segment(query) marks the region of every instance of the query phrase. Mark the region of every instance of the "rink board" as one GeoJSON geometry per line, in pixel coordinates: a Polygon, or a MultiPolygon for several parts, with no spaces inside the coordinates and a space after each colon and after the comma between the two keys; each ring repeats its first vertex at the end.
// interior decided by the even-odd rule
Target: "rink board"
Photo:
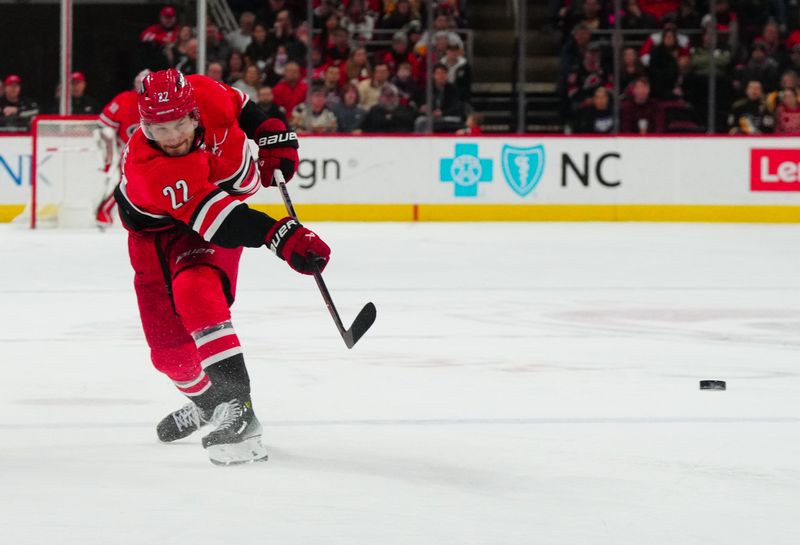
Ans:
{"type": "MultiPolygon", "coordinates": [[[[800,152],[793,148],[794,139],[770,137],[759,138],[697,137],[683,135],[679,137],[573,137],[503,136],[472,138],[440,137],[304,137],[301,142],[301,164],[296,179],[291,182],[292,195],[301,218],[318,221],[669,221],[800,222],[800,152]]],[[[10,221],[29,198],[31,141],[29,136],[0,137],[0,221],[10,221]]],[[[266,190],[249,200],[254,207],[279,215],[284,213],[277,192],[266,190]]]]}

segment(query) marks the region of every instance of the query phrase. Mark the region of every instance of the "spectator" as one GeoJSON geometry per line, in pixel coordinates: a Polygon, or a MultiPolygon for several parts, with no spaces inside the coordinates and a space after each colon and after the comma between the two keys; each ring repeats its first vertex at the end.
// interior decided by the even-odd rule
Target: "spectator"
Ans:
{"type": "Polygon", "coordinates": [[[361,127],[367,112],[359,106],[359,96],[357,87],[353,84],[346,84],[342,91],[340,101],[331,108],[337,119],[337,131],[341,133],[348,133],[361,132],[361,127]]]}
{"type": "Polygon", "coordinates": [[[469,136],[479,136],[483,134],[482,127],[484,119],[483,113],[473,112],[469,113],[466,120],[466,127],[457,131],[455,134],[469,136]]]}
{"type": "Polygon", "coordinates": [[[639,4],[639,0],[626,0],[624,14],[621,20],[621,25],[623,29],[641,29],[643,30],[655,28],[657,25],[657,19],[650,14],[643,12],[639,4]]]}
{"type": "Polygon", "coordinates": [[[630,88],[633,82],[645,75],[645,69],[640,60],[639,56],[634,48],[629,47],[623,50],[623,55],[620,76],[620,82],[619,86],[622,94],[625,95],[629,94],[630,88]]]}
{"type": "Polygon", "coordinates": [[[243,78],[245,63],[243,54],[237,50],[233,50],[227,60],[227,62],[224,79],[225,83],[230,85],[236,81],[243,78]]]}
{"type": "Polygon", "coordinates": [[[349,43],[349,36],[346,30],[342,28],[338,28],[333,33],[333,46],[329,47],[326,52],[326,62],[333,64],[343,64],[347,62],[351,54],[349,43]]]}
{"type": "Polygon", "coordinates": [[[252,40],[252,36],[255,22],[255,16],[252,12],[246,11],[241,13],[239,20],[239,27],[228,35],[228,41],[233,48],[242,52],[248,47],[252,40]]]}
{"type": "Polygon", "coordinates": [[[274,96],[272,87],[265,85],[258,89],[257,102],[260,107],[266,112],[269,117],[276,117],[281,119],[285,119],[285,115],[281,110],[274,102],[274,96]]]}
{"type": "MultiPolygon", "coordinates": [[[[407,106],[400,104],[399,97],[396,89],[390,83],[382,89],[378,104],[372,107],[366,115],[363,122],[362,129],[364,133],[397,133],[410,132],[414,127],[414,112],[407,106]]],[[[446,69],[443,77],[446,81],[446,69]]]]}
{"type": "MultiPolygon", "coordinates": [[[[422,24],[418,21],[412,21],[408,26],[406,30],[407,35],[409,43],[409,48],[412,52],[416,54],[417,47],[422,37],[422,24]]],[[[423,51],[424,49],[424,43],[423,45],[423,51]]]]}
{"type": "Polygon", "coordinates": [[[15,128],[21,130],[28,130],[30,127],[31,119],[40,112],[36,103],[21,96],[21,89],[22,79],[17,75],[13,74],[7,76],[3,82],[3,94],[0,98],[0,125],[4,128],[15,128]]]}
{"type": "Polygon", "coordinates": [[[309,104],[301,103],[296,106],[292,113],[292,119],[291,124],[298,132],[305,133],[331,133],[336,131],[337,127],[337,119],[333,112],[325,106],[325,90],[320,86],[312,88],[309,104]]]}
{"type": "MultiPolygon", "coordinates": [[[[426,30],[415,43],[414,52],[421,57],[425,55],[426,48],[431,41],[431,36],[435,36],[437,32],[446,32],[448,38],[448,42],[459,45],[463,49],[463,41],[456,32],[453,31],[453,25],[451,19],[445,15],[437,15],[434,20],[434,28],[426,30]]],[[[413,26],[409,28],[414,28],[413,26]]]]}
{"type": "Polygon", "coordinates": [[[448,69],[448,81],[454,85],[458,91],[460,100],[465,103],[469,103],[471,96],[471,85],[472,81],[471,72],[471,68],[467,61],[463,55],[461,49],[452,44],[447,46],[447,51],[443,63],[448,69]]]}
{"type": "MultiPolygon", "coordinates": [[[[714,5],[716,14],[718,41],[720,47],[725,47],[732,51],[736,51],[738,47],[738,18],[736,13],[732,11],[728,0],[716,0],[714,5]]],[[[705,15],[701,21],[701,26],[705,29],[711,25],[711,13],[705,15]]]]}
{"type": "Polygon", "coordinates": [[[605,87],[598,87],[595,90],[590,103],[578,109],[574,118],[572,126],[573,132],[579,134],[583,133],[598,134],[608,134],[612,132],[614,128],[614,118],[610,98],[610,92],[605,87]]]}
{"type": "MultiPolygon", "coordinates": [[[[434,67],[433,74],[433,102],[431,114],[434,120],[434,132],[453,132],[462,126],[465,116],[464,104],[458,99],[458,92],[454,85],[447,81],[448,71],[446,66],[439,64],[434,67]]],[[[427,118],[428,111],[427,104],[421,104],[419,110],[422,115],[416,121],[415,129],[419,132],[423,131],[427,124],[427,118]]]]}
{"type": "Polygon", "coordinates": [[[399,65],[396,75],[391,78],[391,83],[397,88],[401,104],[410,106],[413,108],[417,108],[416,99],[422,94],[422,88],[414,77],[411,65],[405,61],[399,65]]]}
{"type": "Polygon", "coordinates": [[[285,46],[289,59],[299,63],[304,63],[308,49],[306,45],[300,41],[296,35],[291,15],[289,10],[284,9],[277,13],[273,27],[270,32],[270,37],[273,47],[280,45],[285,46]]]}
{"type": "MultiPolygon", "coordinates": [[[[446,57],[447,49],[450,44],[447,32],[437,32],[434,36],[434,48],[432,56],[434,64],[442,63],[446,57]]],[[[451,44],[456,47],[460,47],[455,44],[451,44]]]]}
{"type": "Polygon", "coordinates": [[[340,28],[340,18],[336,12],[332,12],[325,18],[322,33],[314,38],[314,44],[320,47],[327,55],[327,51],[335,45],[334,40],[334,36],[337,29],[340,28]]]}
{"type": "Polygon", "coordinates": [[[278,13],[286,9],[287,4],[286,0],[267,0],[266,5],[256,13],[256,22],[263,24],[267,28],[273,28],[277,17],[278,13]]]}
{"type": "Polygon", "coordinates": [[[209,21],[207,24],[206,41],[206,58],[207,62],[215,61],[220,63],[224,63],[230,55],[232,49],[226,40],[223,34],[213,22],[209,21]]]}
{"type": "Polygon", "coordinates": [[[607,20],[604,18],[603,7],[600,0],[584,0],[582,8],[574,13],[573,18],[574,24],[584,24],[593,31],[607,28],[607,20]]]}
{"type": "Polygon", "coordinates": [[[772,58],[780,65],[785,65],[787,53],[785,47],[781,42],[779,26],[774,20],[770,20],[764,25],[762,33],[754,42],[764,43],[766,55],[772,58]]]}
{"type": "Polygon", "coordinates": [[[665,22],[661,31],[651,34],[646,40],[640,50],[640,55],[642,63],[645,67],[649,67],[650,61],[650,56],[653,49],[662,43],[665,33],[673,32],[676,39],[676,45],[680,55],[690,55],[690,41],[688,36],[679,32],[676,24],[673,18],[668,18],[665,22]]]}
{"type": "Polygon", "coordinates": [[[160,47],[163,47],[176,42],[177,38],[177,32],[176,25],[177,21],[175,8],[171,6],[165,6],[160,10],[159,19],[159,23],[147,27],[140,35],[140,42],[152,43],[160,47]]]}
{"type": "Polygon", "coordinates": [[[707,77],[709,73],[712,59],[716,66],[715,68],[718,75],[727,76],[730,70],[731,60],[731,52],[722,45],[718,44],[718,46],[713,52],[709,52],[712,40],[712,33],[710,29],[705,29],[703,36],[703,40],[702,47],[697,47],[692,50],[691,63],[693,73],[703,77],[707,77]]]}
{"type": "Polygon", "coordinates": [[[679,8],[679,0],[641,0],[640,3],[641,9],[646,13],[652,16],[659,22],[669,15],[676,15],[679,8]]]}
{"type": "Polygon", "coordinates": [[[368,79],[360,81],[357,85],[360,98],[360,106],[367,111],[378,102],[382,88],[388,82],[390,73],[388,67],[385,63],[377,63],[374,68],[372,77],[368,79]]]}
{"type": "Polygon", "coordinates": [[[323,85],[326,96],[326,105],[330,108],[339,103],[341,98],[342,85],[341,84],[341,71],[339,67],[335,65],[329,65],[326,70],[323,81],[323,85]]]}
{"type": "Polygon", "coordinates": [[[396,74],[398,66],[403,62],[407,62],[414,68],[416,68],[418,61],[416,57],[410,50],[407,35],[401,31],[393,34],[391,50],[384,54],[383,60],[387,65],[392,75],[396,74]]]}
{"type": "Polygon", "coordinates": [[[585,25],[577,25],[572,32],[572,36],[562,48],[560,55],[560,66],[561,74],[559,80],[559,86],[565,93],[568,75],[576,69],[582,62],[591,38],[591,30],[585,25]]]}
{"type": "Polygon", "coordinates": [[[728,118],[729,134],[759,134],[772,132],[774,124],[774,119],[764,99],[764,93],[761,81],[755,79],[748,81],[745,90],[745,97],[734,104],[728,118]]]}
{"type": "Polygon", "coordinates": [[[181,56],[177,62],[175,68],[185,74],[193,74],[197,73],[197,63],[198,43],[196,38],[193,38],[187,43],[185,55],[181,56]]]}
{"type": "MultiPolygon", "coordinates": [[[[784,34],[787,30],[786,24],[787,20],[787,4],[791,5],[796,3],[783,0],[748,0],[736,2],[736,6],[738,18],[740,25],[740,34],[744,42],[751,42],[763,29],[764,24],[771,20],[775,22],[780,34],[784,34]]],[[[793,11],[797,9],[795,4],[793,11]]]]}
{"type": "MultiPolygon", "coordinates": [[[[339,15],[342,10],[341,0],[315,0],[316,7],[314,8],[313,13],[315,19],[315,23],[326,19],[329,15],[334,14],[339,15]]],[[[319,25],[315,24],[316,28],[319,25]]]]}
{"type": "Polygon", "coordinates": [[[81,72],[76,71],[72,73],[70,78],[71,96],[71,113],[75,115],[94,114],[99,114],[102,108],[99,102],[92,97],[86,94],[87,81],[85,75],[81,72]]]}
{"type": "Polygon", "coordinates": [[[411,4],[409,0],[397,0],[392,11],[386,13],[378,22],[378,27],[384,29],[401,29],[407,26],[412,20],[419,20],[419,15],[413,12],[411,4]]]}
{"type": "Polygon", "coordinates": [[[800,133],[800,105],[798,104],[797,91],[793,88],[783,90],[781,102],[778,106],[775,117],[775,132],[783,134],[790,133],[800,133]]]}
{"type": "Polygon", "coordinates": [[[679,77],[677,36],[674,30],[667,29],[663,31],[661,43],[655,46],[651,52],[649,70],[648,70],[652,96],[659,100],[664,100],[673,96],[673,90],[679,77]]]}
{"type": "Polygon", "coordinates": [[[375,24],[374,18],[366,12],[363,0],[350,0],[345,16],[341,19],[341,26],[346,29],[351,38],[358,42],[363,43],[371,40],[375,24]]]}
{"type": "Polygon", "coordinates": [[[181,59],[186,57],[189,43],[194,37],[193,29],[187,25],[183,25],[178,31],[177,40],[174,42],[166,45],[163,49],[163,55],[167,60],[170,67],[175,67],[181,59]]]}
{"type": "Polygon", "coordinates": [[[792,70],[787,70],[781,77],[780,89],[779,89],[768,94],[766,101],[770,111],[776,111],[777,107],[783,102],[782,97],[786,90],[796,90],[800,81],[798,81],[798,76],[796,72],[792,70]]]}
{"type": "Polygon", "coordinates": [[[357,83],[369,78],[372,70],[368,58],[366,49],[362,47],[359,47],[352,52],[345,66],[344,75],[345,81],[358,84],[357,83]]]}
{"type": "Polygon", "coordinates": [[[283,79],[273,88],[274,102],[286,112],[293,112],[295,107],[306,100],[307,87],[306,82],[300,79],[300,70],[299,65],[295,62],[289,62],[286,65],[283,79]]]}
{"type": "Polygon", "coordinates": [[[697,11],[695,0],[681,0],[677,15],[677,26],[680,28],[695,29],[701,27],[701,19],[697,11]]]}
{"type": "Polygon", "coordinates": [[[593,95],[596,88],[600,86],[612,87],[612,79],[610,74],[606,73],[601,64],[600,49],[599,44],[593,42],[584,54],[584,58],[583,63],[570,73],[567,79],[567,97],[570,102],[572,110],[576,108],[585,100],[593,95]]]}
{"type": "Polygon", "coordinates": [[[779,70],[778,63],[772,58],[767,55],[767,50],[766,45],[762,42],[758,41],[753,44],[753,48],[749,59],[746,64],[737,66],[734,76],[733,85],[734,90],[741,93],[746,82],[753,80],[757,80],[761,82],[763,88],[770,92],[778,86],[779,70]]]}
{"type": "Polygon", "coordinates": [[[281,45],[277,47],[274,56],[268,58],[265,70],[266,74],[266,83],[272,86],[276,85],[281,80],[285,74],[286,67],[290,61],[287,51],[285,46],[281,45]]]}
{"type": "Polygon", "coordinates": [[[662,132],[662,118],[658,102],[650,96],[650,86],[647,78],[641,78],[632,85],[631,96],[623,100],[621,107],[621,125],[620,129],[622,133],[643,135],[662,132]]]}
{"type": "Polygon", "coordinates": [[[800,73],[800,42],[789,49],[788,56],[788,60],[787,64],[785,68],[800,73]]]}
{"type": "Polygon", "coordinates": [[[224,69],[222,64],[214,61],[209,63],[207,67],[205,75],[214,80],[219,82],[223,82],[223,77],[224,69]]]}
{"type": "Polygon", "coordinates": [[[246,62],[250,64],[256,64],[260,70],[264,70],[267,64],[267,60],[272,56],[272,48],[267,40],[268,35],[267,28],[261,23],[256,23],[253,30],[251,43],[247,47],[244,52],[246,62]]]}
{"type": "Polygon", "coordinates": [[[466,23],[466,19],[462,15],[460,6],[461,0],[439,0],[435,7],[435,14],[443,14],[448,16],[453,19],[454,23],[458,25],[466,23]]]}
{"type": "Polygon", "coordinates": [[[234,82],[232,86],[244,92],[251,100],[256,101],[258,100],[258,90],[261,85],[261,74],[257,66],[253,64],[249,64],[245,69],[243,78],[234,82]]]}

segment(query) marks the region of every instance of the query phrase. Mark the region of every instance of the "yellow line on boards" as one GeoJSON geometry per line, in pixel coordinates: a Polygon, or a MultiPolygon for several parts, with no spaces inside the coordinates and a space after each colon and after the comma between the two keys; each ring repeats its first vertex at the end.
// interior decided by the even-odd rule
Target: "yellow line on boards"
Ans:
{"type": "MultiPolygon", "coordinates": [[[[451,221],[632,221],[655,222],[730,222],[753,223],[800,223],[800,206],[786,205],[547,205],[414,204],[298,204],[296,208],[301,221],[393,221],[397,222],[428,221],[446,222],[451,221]]],[[[24,205],[0,204],[0,222],[9,222],[24,211],[24,205]]],[[[251,207],[277,218],[283,217],[287,214],[282,204],[250,204],[251,207]]]]}
{"type": "Polygon", "coordinates": [[[0,222],[9,222],[11,221],[24,211],[26,205],[0,205],[0,222]]]}

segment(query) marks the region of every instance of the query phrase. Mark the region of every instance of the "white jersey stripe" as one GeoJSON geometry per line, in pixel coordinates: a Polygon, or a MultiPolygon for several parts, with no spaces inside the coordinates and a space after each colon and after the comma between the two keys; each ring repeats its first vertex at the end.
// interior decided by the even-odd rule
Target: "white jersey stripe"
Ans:
{"type": "Polygon", "coordinates": [[[105,115],[106,114],[101,113],[99,116],[99,121],[104,124],[113,129],[115,129],[119,128],[120,124],[112,120],[105,115]]]}
{"type": "Polygon", "coordinates": [[[121,185],[120,183],[120,191],[128,203],[139,213],[153,218],[160,219],[169,218],[169,216],[159,215],[153,214],[145,211],[136,206],[133,202],[128,195],[126,190],[127,180],[123,174],[121,185]]]}
{"type": "Polygon", "coordinates": [[[228,204],[216,217],[209,227],[201,234],[205,240],[210,241],[228,215],[237,207],[245,203],[235,201],[228,204]]]}
{"type": "Polygon", "coordinates": [[[230,196],[223,191],[219,193],[207,201],[198,214],[191,226],[195,231],[200,232],[204,221],[212,206],[219,201],[224,199],[230,196]]]}

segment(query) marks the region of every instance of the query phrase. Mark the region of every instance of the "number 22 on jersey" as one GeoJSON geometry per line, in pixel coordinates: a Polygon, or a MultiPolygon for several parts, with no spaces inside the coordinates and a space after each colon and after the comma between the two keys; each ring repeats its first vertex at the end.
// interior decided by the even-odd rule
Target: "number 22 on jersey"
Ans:
{"type": "Polygon", "coordinates": [[[177,209],[184,205],[189,200],[188,185],[184,179],[176,181],[174,189],[172,186],[167,186],[163,188],[162,194],[170,198],[173,210],[177,209]],[[178,200],[179,196],[178,191],[182,191],[182,201],[178,200]]]}

